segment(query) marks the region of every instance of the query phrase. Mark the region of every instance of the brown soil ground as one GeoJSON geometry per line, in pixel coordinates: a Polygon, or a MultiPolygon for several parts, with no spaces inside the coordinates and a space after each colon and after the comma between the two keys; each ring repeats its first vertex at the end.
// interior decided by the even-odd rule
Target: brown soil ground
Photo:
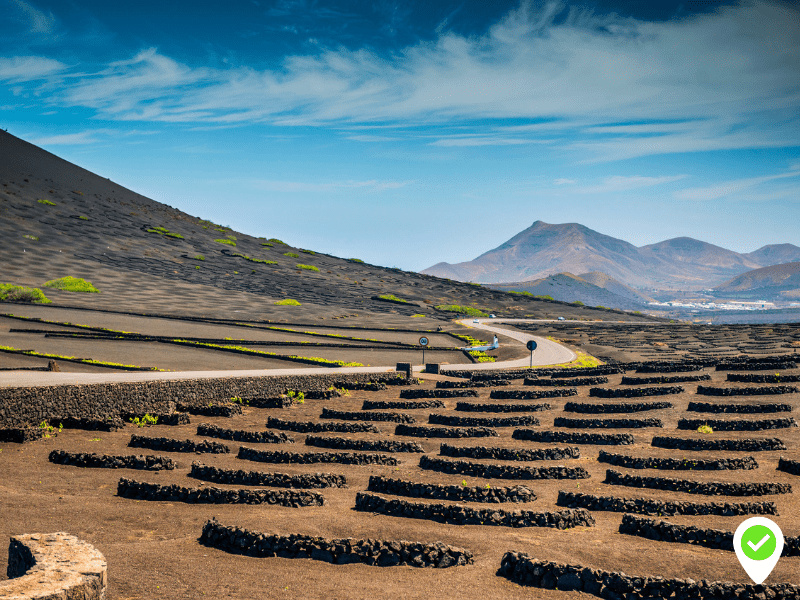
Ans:
{"type": "MultiPolygon", "coordinates": [[[[420,470],[418,454],[397,454],[401,466],[269,465],[235,459],[238,442],[228,442],[232,455],[188,455],[168,452],[181,465],[176,471],[156,473],[125,470],[85,469],[50,464],[46,458],[51,449],[119,454],[142,453],[125,447],[132,433],[196,440],[196,425],[204,421],[231,428],[262,429],[268,416],[296,419],[318,419],[322,407],[359,411],[364,399],[397,399],[398,387],[381,392],[351,392],[351,396],[327,401],[310,401],[290,409],[246,409],[244,415],[231,418],[192,417],[192,425],[138,429],[131,425],[115,434],[66,430],[54,438],[24,445],[0,443],[0,538],[27,532],[67,531],[97,546],[109,563],[109,597],[120,599],[183,598],[475,598],[580,598],[581,594],[523,588],[495,575],[503,554],[510,550],[527,552],[539,558],[645,575],[749,582],[733,553],[679,544],[662,543],[619,534],[620,513],[593,512],[598,525],[567,530],[446,525],[427,521],[361,513],[353,510],[355,493],[366,488],[369,475],[376,474],[428,482],[477,485],[515,485],[514,481],[477,479],[420,470]],[[474,565],[443,570],[402,567],[383,568],[354,565],[339,566],[305,559],[248,558],[204,547],[196,542],[204,522],[213,515],[221,522],[269,533],[437,541],[467,548],[476,554],[474,565]],[[292,473],[331,472],[347,475],[349,488],[324,490],[325,507],[295,509],[269,506],[191,505],[168,502],[138,502],[114,495],[119,477],[197,487],[201,483],[186,476],[193,460],[221,467],[292,473]]],[[[777,504],[780,516],[774,518],[787,537],[800,535],[800,505],[795,494],[754,498],[713,497],[627,488],[602,484],[607,466],[596,461],[599,448],[637,456],[706,458],[743,455],[739,453],[669,451],[650,447],[651,436],[665,434],[697,437],[697,433],[676,431],[677,418],[701,415],[684,412],[689,401],[696,399],[696,384],[684,384],[687,393],[655,399],[672,401],[676,408],[625,416],[658,417],[664,421],[664,429],[632,430],[637,442],[633,447],[581,446],[582,459],[554,463],[584,466],[592,479],[576,481],[529,481],[539,498],[534,503],[501,507],[541,511],[558,510],[555,503],[559,489],[626,497],[648,497],[666,500],[717,501],[771,500],[777,504]]],[[[800,428],[759,432],[711,434],[716,438],[780,437],[789,451],[754,453],[761,468],[751,471],[694,472],[690,471],[637,471],[612,467],[625,472],[707,481],[800,483],[799,478],[776,470],[779,455],[800,460],[800,428]]],[[[500,438],[457,440],[421,439],[427,453],[436,456],[441,441],[454,444],[529,448],[559,446],[511,440],[512,428],[500,428],[500,438]]],[[[745,517],[667,517],[667,521],[733,531],[745,517]]],[[[584,386],[577,397],[549,400],[554,410],[535,413],[542,423],[539,429],[551,429],[555,416],[589,416],[563,413],[564,401],[593,401],[584,386]]],[[[800,583],[800,557],[782,558],[767,582],[800,583]]],[[[721,402],[786,402],[798,406],[799,394],[774,397],[702,399],[721,402]]],[[[332,434],[363,439],[393,439],[394,424],[377,423],[380,434],[332,434]]],[[[283,446],[244,444],[253,447],[299,451],[320,451],[303,445],[304,435],[293,433],[296,444],[283,446]]],[[[425,424],[430,410],[406,411],[425,424]]],[[[710,371],[714,385],[724,381],[724,373],[710,371]]],[[[439,413],[454,414],[455,398],[439,413]]],[[[0,565],[6,561],[6,547],[0,544],[0,565]]],[[[432,387],[434,376],[429,376],[422,387],[432,387]]],[[[488,397],[489,389],[480,389],[481,400],[488,397]]],[[[619,375],[611,377],[611,385],[619,384],[619,375]]],[[[552,461],[539,461],[525,464],[546,465],[552,461]]]]}

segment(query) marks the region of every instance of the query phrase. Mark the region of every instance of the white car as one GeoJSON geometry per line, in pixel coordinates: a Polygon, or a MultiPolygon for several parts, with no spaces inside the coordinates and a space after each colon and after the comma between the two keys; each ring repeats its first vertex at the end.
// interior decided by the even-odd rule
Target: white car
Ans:
{"type": "Polygon", "coordinates": [[[479,320],[478,319],[474,319],[473,322],[474,323],[479,323],[479,320]]]}
{"type": "Polygon", "coordinates": [[[563,316],[559,316],[558,319],[560,321],[565,321],[565,318],[563,316]]]}
{"type": "Polygon", "coordinates": [[[495,318],[497,317],[493,314],[490,314],[489,317],[491,318],[495,318]]]}

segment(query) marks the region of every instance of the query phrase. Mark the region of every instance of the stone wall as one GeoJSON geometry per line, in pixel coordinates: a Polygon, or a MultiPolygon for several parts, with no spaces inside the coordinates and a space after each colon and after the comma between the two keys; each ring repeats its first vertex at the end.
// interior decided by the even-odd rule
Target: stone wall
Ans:
{"type": "Polygon", "coordinates": [[[633,445],[635,441],[633,436],[629,434],[576,433],[570,432],[548,431],[539,431],[527,429],[518,429],[513,432],[512,437],[514,439],[548,443],[560,443],[581,444],[604,445],[633,445]]]}
{"type": "Polygon", "coordinates": [[[335,410],[323,407],[320,418],[327,419],[332,419],[362,421],[374,421],[404,423],[415,423],[416,419],[412,416],[396,412],[382,412],[376,411],[372,412],[358,411],[343,411],[335,410]]]}
{"type": "Polygon", "coordinates": [[[498,413],[521,412],[538,412],[552,409],[551,405],[546,403],[540,404],[518,404],[498,403],[494,404],[462,402],[456,402],[455,411],[470,412],[485,412],[498,413]]]}
{"type": "Polygon", "coordinates": [[[667,395],[679,394],[685,391],[682,386],[659,386],[655,387],[633,388],[590,388],[589,397],[612,398],[626,398],[667,395]]]}
{"type": "Polygon", "coordinates": [[[768,395],[793,394],[798,392],[798,388],[794,386],[765,386],[738,388],[728,387],[719,387],[698,385],[697,390],[698,395],[722,396],[751,395],[768,395]]]}
{"type": "Polygon", "coordinates": [[[792,418],[785,418],[781,419],[768,419],[754,420],[734,419],[730,420],[702,419],[679,419],[677,428],[681,430],[696,430],[700,427],[705,425],[709,426],[715,431],[757,431],[798,427],[796,421],[792,418]]]}
{"type": "Polygon", "coordinates": [[[362,406],[362,410],[389,409],[404,409],[408,410],[419,409],[445,408],[445,404],[441,400],[431,399],[430,400],[410,401],[381,401],[365,400],[362,406]]]}
{"type": "Polygon", "coordinates": [[[174,470],[177,465],[171,458],[157,455],[116,456],[112,455],[88,453],[74,453],[61,450],[53,450],[48,457],[49,461],[55,464],[68,465],[87,468],[107,468],[116,469],[121,468],[147,470],[174,470]]]}
{"type": "Polygon", "coordinates": [[[491,464],[466,461],[450,461],[424,455],[420,459],[419,464],[420,468],[444,473],[486,478],[526,480],[569,479],[587,479],[591,476],[584,468],[559,466],[547,467],[535,467],[491,464]]]}
{"type": "Polygon", "coordinates": [[[787,494],[792,492],[792,485],[782,483],[751,483],[695,481],[661,477],[651,477],[623,474],[614,470],[608,469],[603,483],[630,487],[682,492],[691,494],[737,496],[757,496],[777,494],[787,494]]]}
{"type": "Polygon", "coordinates": [[[570,412],[586,414],[630,413],[672,408],[673,404],[669,402],[622,403],[608,403],[596,404],[572,402],[567,402],[564,407],[564,412],[570,412]]]}
{"type": "Polygon", "coordinates": [[[291,431],[301,433],[315,433],[328,432],[351,433],[360,433],[364,432],[375,433],[381,433],[374,425],[367,423],[321,423],[313,421],[303,421],[285,420],[273,417],[269,417],[265,425],[268,428],[291,431]]]}
{"type": "Polygon", "coordinates": [[[310,435],[306,437],[305,444],[310,446],[334,449],[349,450],[387,452],[401,452],[424,453],[424,449],[418,442],[404,442],[393,440],[361,440],[338,437],[316,436],[310,435]]]}
{"type": "Polygon", "coordinates": [[[520,485],[511,487],[495,486],[475,486],[453,485],[430,484],[370,475],[367,491],[416,498],[420,498],[487,503],[514,503],[531,502],[537,499],[534,492],[528,488],[520,485]]]}
{"type": "Polygon", "coordinates": [[[0,597],[12,599],[49,599],[72,598],[84,600],[104,600],[106,596],[107,578],[107,565],[104,556],[92,546],[67,533],[59,532],[48,534],[29,534],[10,537],[7,574],[10,579],[0,582],[0,597]]]}
{"type": "Polygon", "coordinates": [[[750,456],[741,458],[717,459],[687,459],[644,457],[636,457],[612,453],[601,450],[599,452],[598,461],[622,467],[636,469],[683,470],[750,470],[755,469],[759,466],[754,457],[750,456]]]}
{"type": "Polygon", "coordinates": [[[663,427],[663,422],[659,419],[655,418],[637,419],[576,419],[561,417],[554,418],[554,427],[562,427],[582,429],[607,428],[646,428],[655,427],[659,428],[663,427]]]}
{"type": "Polygon", "coordinates": [[[577,459],[581,457],[579,447],[546,448],[536,449],[513,449],[493,447],[473,446],[453,446],[446,444],[440,444],[440,455],[450,457],[521,461],[577,459]]]}
{"type": "Polygon", "coordinates": [[[333,487],[347,488],[347,481],[344,475],[325,473],[319,473],[292,475],[281,473],[224,469],[193,462],[189,476],[198,479],[219,483],[239,485],[279,487],[306,489],[315,489],[333,487]]]}
{"type": "Polygon", "coordinates": [[[196,442],[192,440],[177,440],[169,438],[132,435],[127,446],[131,447],[172,452],[225,454],[230,452],[230,448],[223,444],[206,440],[200,442],[196,442]]]}
{"type": "Polygon", "coordinates": [[[468,417],[434,414],[429,414],[429,423],[434,424],[461,427],[507,427],[536,426],[540,424],[535,417],[528,415],[508,417],[468,417]]]}
{"type": "Polygon", "coordinates": [[[664,501],[641,498],[625,498],[559,491],[557,505],[572,508],[583,508],[589,510],[632,513],[656,516],[687,515],[705,515],[738,516],[751,514],[760,515],[778,515],[776,505],[772,502],[748,503],[725,503],[719,502],[701,503],[685,501],[664,501]]]}
{"type": "Polygon", "coordinates": [[[400,424],[395,427],[395,435],[428,438],[462,438],[485,437],[497,437],[500,435],[495,430],[485,427],[443,427],[415,426],[400,424]]]}
{"type": "Polygon", "coordinates": [[[395,466],[399,463],[395,457],[380,454],[370,454],[343,452],[339,453],[318,452],[310,453],[296,453],[273,451],[262,451],[240,446],[237,458],[251,461],[278,464],[307,464],[326,463],[360,465],[367,465],[374,464],[395,466]]]}
{"type": "Polygon", "coordinates": [[[658,384],[664,384],[688,382],[692,382],[707,381],[711,379],[709,374],[701,375],[688,375],[666,376],[639,377],[623,376],[621,379],[621,385],[635,385],[658,384]]]}
{"type": "Polygon", "coordinates": [[[663,448],[696,451],[746,451],[750,452],[759,451],[785,450],[787,446],[778,438],[732,439],[717,439],[677,438],[662,436],[655,436],[651,442],[651,446],[663,448]]]}
{"type": "Polygon", "coordinates": [[[793,410],[792,406],[788,404],[769,403],[763,404],[723,404],[700,402],[689,402],[687,409],[690,412],[715,413],[732,413],[749,414],[766,413],[789,412],[793,410]]]}
{"type": "Polygon", "coordinates": [[[234,441],[254,443],[294,443],[294,438],[290,437],[284,433],[280,432],[276,433],[271,431],[249,431],[228,429],[205,423],[200,423],[197,428],[197,435],[234,441]]]}
{"type": "Polygon", "coordinates": [[[577,395],[577,388],[561,388],[552,390],[534,390],[530,391],[522,390],[492,390],[489,398],[499,400],[525,400],[547,398],[565,397],[577,395]]]}

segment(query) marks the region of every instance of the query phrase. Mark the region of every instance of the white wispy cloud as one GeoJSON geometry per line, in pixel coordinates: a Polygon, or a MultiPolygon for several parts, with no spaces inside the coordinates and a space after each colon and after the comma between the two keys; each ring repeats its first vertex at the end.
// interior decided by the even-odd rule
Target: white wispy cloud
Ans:
{"type": "Polygon", "coordinates": [[[14,83],[20,83],[44,79],[50,76],[63,71],[67,68],[67,65],[59,61],[43,57],[31,56],[17,56],[5,58],[0,57],[0,79],[14,83]]]}
{"type": "Polygon", "coordinates": [[[36,8],[31,4],[22,0],[10,0],[9,4],[13,10],[17,12],[19,20],[25,23],[30,33],[44,35],[52,33],[56,26],[56,19],[52,12],[45,12],[36,8]]]}
{"type": "MultiPolygon", "coordinates": [[[[800,165],[792,165],[788,171],[771,175],[723,181],[710,186],[689,188],[675,192],[675,198],[683,200],[708,201],[734,195],[769,182],[790,178],[800,177],[800,165]]],[[[785,197],[785,192],[773,192],[761,192],[766,197],[771,197],[778,193],[780,197],[785,197]]]]}
{"type": "Polygon", "coordinates": [[[621,192],[667,184],[686,178],[686,174],[677,174],[679,175],[657,176],[641,176],[637,175],[629,176],[610,176],[605,178],[600,182],[596,184],[576,187],[569,190],[571,193],[580,194],[600,194],[621,192]]]}
{"type": "Polygon", "coordinates": [[[149,48],[130,59],[54,82],[54,102],[95,109],[100,117],[113,119],[228,124],[266,122],[284,125],[429,124],[472,122],[475,135],[433,142],[440,147],[528,143],[506,130],[475,124],[478,119],[535,119],[526,138],[535,139],[536,131],[573,130],[582,142],[566,147],[586,151],[597,160],[619,160],[643,155],[723,149],[786,146],[800,144],[800,11],[785,2],[755,0],[678,20],[654,23],[567,8],[563,2],[524,3],[481,36],[467,37],[444,31],[435,40],[421,42],[387,56],[368,49],[323,49],[313,55],[288,57],[278,69],[193,67],[182,63],[149,48]]]}

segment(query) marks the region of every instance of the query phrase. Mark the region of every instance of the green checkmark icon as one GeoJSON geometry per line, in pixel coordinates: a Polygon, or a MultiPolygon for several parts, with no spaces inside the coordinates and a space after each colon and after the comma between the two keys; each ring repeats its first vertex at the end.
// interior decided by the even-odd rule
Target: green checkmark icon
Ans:
{"type": "Polygon", "coordinates": [[[771,557],[775,551],[776,547],[776,540],[775,536],[769,528],[762,525],[754,525],[746,530],[742,536],[741,541],[741,548],[745,555],[752,560],[760,561],[771,557]]]}

